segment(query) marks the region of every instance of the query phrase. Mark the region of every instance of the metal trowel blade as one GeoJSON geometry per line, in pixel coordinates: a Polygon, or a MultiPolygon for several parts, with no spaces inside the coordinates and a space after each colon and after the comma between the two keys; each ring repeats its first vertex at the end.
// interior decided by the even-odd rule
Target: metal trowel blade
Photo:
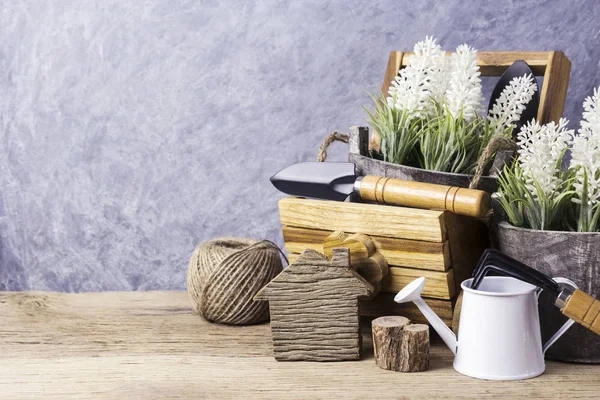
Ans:
{"type": "Polygon", "coordinates": [[[285,168],[270,178],[273,185],[282,192],[294,196],[306,197],[339,201],[344,201],[353,191],[354,184],[357,178],[354,163],[334,163],[312,162],[304,162],[291,165],[285,168]]]}

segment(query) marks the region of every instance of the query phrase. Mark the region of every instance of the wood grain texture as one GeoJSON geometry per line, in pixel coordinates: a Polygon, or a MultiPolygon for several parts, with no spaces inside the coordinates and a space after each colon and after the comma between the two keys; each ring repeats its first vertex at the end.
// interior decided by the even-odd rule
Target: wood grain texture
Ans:
{"type": "Polygon", "coordinates": [[[400,358],[402,339],[402,329],[410,323],[410,319],[400,316],[385,316],[373,320],[371,324],[372,328],[372,336],[375,362],[377,366],[383,369],[395,371],[400,371],[401,360],[400,358]]]}
{"type": "Polygon", "coordinates": [[[406,372],[419,372],[426,371],[429,367],[430,340],[429,333],[429,326],[421,324],[407,325],[402,329],[401,336],[399,371],[406,372]]]}
{"type": "MultiPolygon", "coordinates": [[[[482,76],[499,76],[503,74],[505,70],[517,60],[523,60],[528,63],[536,76],[543,76],[548,65],[548,58],[549,52],[483,52],[478,52],[478,63],[482,76]]],[[[415,53],[411,52],[407,52],[402,59],[402,67],[408,65],[409,59],[415,53]]],[[[451,53],[447,51],[448,55],[451,53]]]]}
{"type": "MultiPolygon", "coordinates": [[[[399,266],[444,271],[451,267],[451,258],[449,245],[449,241],[439,242],[431,242],[384,237],[382,236],[369,235],[375,245],[376,250],[384,256],[390,266],[399,266]]],[[[290,253],[300,253],[306,249],[310,248],[323,252],[322,243],[333,231],[286,226],[282,227],[286,250],[290,253]]]]}
{"type": "Polygon", "coordinates": [[[436,242],[441,242],[446,238],[445,225],[445,212],[440,211],[424,210],[371,204],[312,200],[288,197],[279,201],[280,222],[284,225],[308,228],[360,233],[371,235],[436,242]]]}
{"type": "MultiPolygon", "coordinates": [[[[334,248],[345,248],[349,250],[350,256],[350,262],[353,268],[378,291],[380,290],[380,283],[385,275],[387,275],[389,267],[385,258],[376,250],[375,245],[369,236],[359,233],[347,235],[346,233],[340,231],[336,231],[327,236],[322,245],[324,254],[331,260],[334,248]]],[[[314,250],[319,251],[318,246],[314,250]]]]}
{"type": "MultiPolygon", "coordinates": [[[[339,247],[343,244],[346,237],[345,232],[340,231],[336,231],[328,235],[324,240],[320,242],[320,246],[316,246],[312,249],[324,253],[327,257],[331,259],[333,255],[333,248],[339,247]]],[[[310,247],[305,247],[301,249],[298,248],[298,253],[302,253],[306,249],[310,247]]]]}
{"type": "MultiPolygon", "coordinates": [[[[409,283],[421,276],[426,277],[427,281],[423,292],[423,296],[435,299],[451,300],[455,298],[457,292],[453,268],[442,272],[414,269],[415,268],[389,267],[387,275],[382,280],[382,291],[396,293],[409,283]]],[[[300,255],[295,253],[288,254],[288,259],[290,263],[296,262],[300,255]]]]}
{"type": "Polygon", "coordinates": [[[487,215],[491,206],[490,196],[486,191],[408,180],[403,180],[380,176],[366,175],[360,182],[360,195],[363,200],[383,204],[411,207],[422,209],[446,210],[457,214],[480,218],[487,215]]]}
{"type": "MultiPolygon", "coordinates": [[[[392,178],[425,182],[468,188],[473,176],[465,174],[443,173],[436,171],[431,171],[419,168],[386,162],[371,158],[368,154],[363,154],[349,153],[349,161],[355,163],[357,172],[362,176],[369,175],[384,176],[392,178]]],[[[483,176],[477,189],[484,190],[489,193],[496,191],[498,186],[495,177],[483,176]]]]}
{"type": "Polygon", "coordinates": [[[389,89],[392,83],[395,79],[402,65],[403,53],[399,51],[391,51],[385,73],[384,80],[382,86],[382,94],[387,97],[389,94],[389,89]]]}
{"type": "Polygon", "coordinates": [[[269,324],[239,327],[208,323],[195,313],[185,292],[117,292],[70,294],[43,292],[2,292],[0,299],[0,398],[7,399],[182,399],[198,398],[215,399],[264,398],[278,399],[337,398],[363,399],[375,397],[421,399],[425,398],[462,399],[520,398],[537,399],[560,398],[596,398],[600,388],[598,366],[546,362],[546,372],[538,378],[519,382],[482,381],[466,377],[452,370],[453,356],[443,343],[434,341],[431,350],[429,371],[417,374],[390,374],[377,367],[373,361],[370,325],[364,325],[364,356],[360,361],[341,363],[278,363],[272,358],[269,324]]]}
{"type": "Polygon", "coordinates": [[[357,273],[350,265],[350,251],[346,248],[334,248],[331,262],[324,254],[309,249],[268,284],[255,296],[255,300],[269,300],[274,356],[278,361],[338,361],[359,359],[361,350],[360,319],[358,312],[358,298],[368,298],[374,294],[374,288],[357,273]]]}
{"type": "Polygon", "coordinates": [[[571,61],[560,51],[552,51],[548,53],[547,67],[545,71],[540,98],[540,106],[537,118],[540,123],[557,122],[562,116],[570,78],[571,61]]]}
{"type": "Polygon", "coordinates": [[[375,286],[380,284],[389,271],[389,266],[385,258],[378,252],[367,258],[358,260],[354,263],[352,265],[361,276],[370,283],[375,286]]]}
{"type": "Polygon", "coordinates": [[[388,274],[383,280],[382,291],[396,293],[415,279],[421,277],[426,277],[426,282],[422,293],[424,297],[428,297],[438,299],[450,300],[454,298],[457,292],[454,280],[454,269],[442,272],[413,269],[411,268],[390,267],[388,274]]]}
{"type": "Polygon", "coordinates": [[[448,214],[446,218],[446,224],[448,231],[448,238],[451,256],[451,262],[453,266],[455,291],[457,294],[461,290],[460,286],[463,281],[470,278],[479,259],[484,250],[490,247],[490,234],[487,223],[483,220],[476,219],[452,214],[448,214]]]}
{"type": "Polygon", "coordinates": [[[564,315],[589,329],[598,335],[600,335],[600,301],[580,290],[576,290],[571,296],[567,302],[566,306],[561,310],[564,315]]]}
{"type": "MultiPolygon", "coordinates": [[[[413,323],[424,324],[428,324],[428,322],[416,306],[412,302],[399,304],[394,301],[395,293],[381,292],[372,299],[359,301],[359,307],[360,315],[367,317],[377,317],[395,315],[403,316],[409,318],[413,323]]],[[[442,320],[447,326],[452,327],[454,305],[454,301],[450,300],[443,300],[426,298],[425,301],[442,320]]]]}

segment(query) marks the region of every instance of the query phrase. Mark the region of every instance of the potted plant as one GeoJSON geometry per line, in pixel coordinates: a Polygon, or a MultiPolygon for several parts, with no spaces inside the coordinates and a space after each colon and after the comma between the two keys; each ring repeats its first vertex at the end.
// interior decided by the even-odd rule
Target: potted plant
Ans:
{"type": "MultiPolygon", "coordinates": [[[[502,218],[496,225],[496,237],[501,251],[551,276],[564,276],[574,281],[580,288],[593,295],[600,296],[600,94],[597,88],[593,94],[585,100],[583,116],[578,134],[567,128],[568,121],[562,119],[557,123],[541,125],[534,121],[523,127],[517,136],[518,158],[512,166],[506,166],[500,176],[498,193],[494,195],[502,218]],[[570,149],[571,159],[567,166],[566,154],[570,149]]],[[[546,353],[549,358],[567,361],[596,363],[600,362],[600,337],[579,326],[574,326],[546,353]]],[[[542,299],[540,303],[541,312],[542,334],[546,340],[564,322],[564,318],[550,302],[542,299]]]]}
{"type": "MultiPolygon", "coordinates": [[[[493,106],[487,118],[478,114],[483,108],[482,88],[476,50],[465,44],[460,46],[449,58],[434,38],[429,37],[415,45],[414,52],[405,68],[401,69],[387,94],[378,99],[373,97],[376,106],[371,110],[367,110],[369,123],[373,129],[371,141],[371,155],[376,161],[367,160],[366,165],[357,165],[363,169],[382,169],[376,163],[387,163],[384,168],[387,176],[458,186],[469,186],[474,174],[478,176],[477,183],[496,152],[512,147],[512,132],[524,109],[536,93],[537,83],[532,75],[521,76],[512,80],[502,92],[493,106]]],[[[496,189],[495,178],[483,178],[480,187],[491,192],[496,189]]]]}

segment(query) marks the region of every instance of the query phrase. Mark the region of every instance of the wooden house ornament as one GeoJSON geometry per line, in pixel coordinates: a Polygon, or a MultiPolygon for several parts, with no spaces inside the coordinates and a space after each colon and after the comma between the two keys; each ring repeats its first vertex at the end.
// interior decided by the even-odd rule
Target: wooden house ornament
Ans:
{"type": "Polygon", "coordinates": [[[323,254],[311,249],[305,250],[294,263],[287,267],[255,296],[254,300],[269,300],[274,358],[279,361],[331,361],[356,360],[360,359],[361,343],[360,320],[358,307],[359,299],[371,297],[375,289],[350,266],[350,250],[346,248],[334,248],[331,261],[323,254]]]}

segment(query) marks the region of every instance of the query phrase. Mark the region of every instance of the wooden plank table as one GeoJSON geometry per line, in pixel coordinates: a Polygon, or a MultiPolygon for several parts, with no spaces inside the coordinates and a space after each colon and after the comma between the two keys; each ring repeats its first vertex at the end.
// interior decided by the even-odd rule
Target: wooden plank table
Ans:
{"type": "Polygon", "coordinates": [[[501,382],[477,380],[460,375],[452,369],[452,354],[442,345],[432,345],[431,369],[423,373],[396,373],[379,369],[373,361],[370,336],[365,329],[365,355],[361,361],[336,363],[276,362],[271,355],[271,338],[268,324],[248,327],[234,327],[207,323],[193,312],[185,292],[147,292],[67,294],[39,292],[0,292],[0,399],[97,398],[115,399],[160,398],[301,398],[498,398],[600,398],[600,366],[547,362],[547,373],[535,379],[513,382],[501,382]]]}

